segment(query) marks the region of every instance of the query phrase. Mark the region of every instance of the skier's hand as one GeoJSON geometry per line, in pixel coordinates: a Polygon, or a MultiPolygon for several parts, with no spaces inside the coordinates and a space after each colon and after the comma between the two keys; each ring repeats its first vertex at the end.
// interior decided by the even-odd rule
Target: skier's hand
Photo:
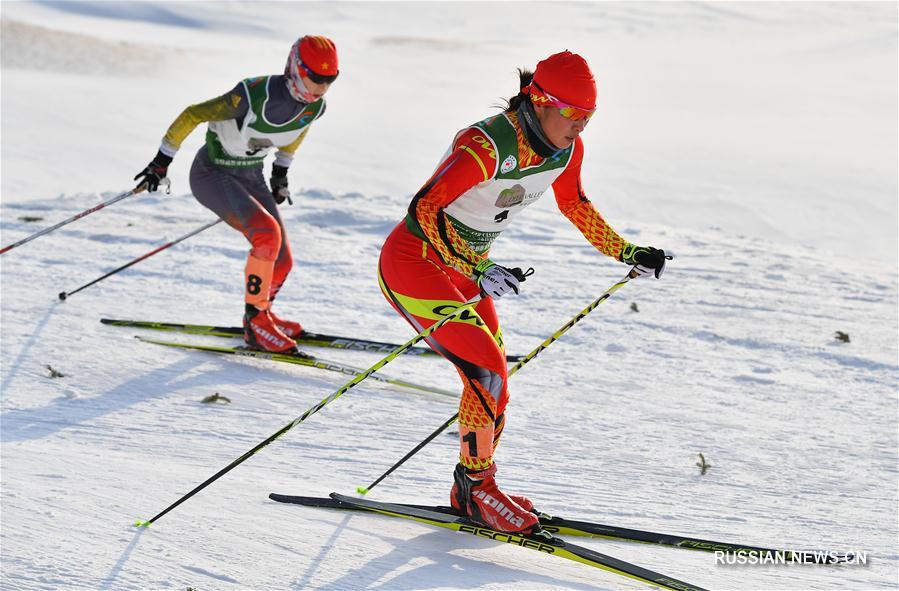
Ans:
{"type": "Polygon", "coordinates": [[[271,191],[276,202],[281,205],[286,199],[291,206],[293,204],[288,187],[287,168],[277,165],[273,165],[270,180],[271,191]]]}
{"type": "Polygon", "coordinates": [[[666,263],[671,257],[666,255],[664,250],[659,249],[652,247],[643,247],[627,243],[622,252],[621,261],[627,264],[635,266],[633,270],[640,277],[652,274],[658,279],[662,276],[666,263]]]}
{"type": "Polygon", "coordinates": [[[519,291],[519,284],[534,272],[533,267],[524,272],[519,268],[506,268],[496,264],[488,259],[484,259],[475,267],[475,273],[482,296],[488,296],[494,298],[498,298],[507,293],[512,292],[517,295],[519,291]]]}
{"type": "Polygon", "coordinates": [[[150,192],[154,192],[158,190],[160,184],[164,184],[168,186],[167,169],[172,162],[173,158],[164,154],[159,150],[153,160],[140,172],[134,178],[134,180],[142,180],[141,185],[146,185],[146,189],[150,192]]]}

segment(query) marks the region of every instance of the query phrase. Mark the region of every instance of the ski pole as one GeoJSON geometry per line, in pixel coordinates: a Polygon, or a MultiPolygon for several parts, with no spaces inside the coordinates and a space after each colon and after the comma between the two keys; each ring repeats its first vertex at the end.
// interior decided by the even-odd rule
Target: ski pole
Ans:
{"type": "Polygon", "coordinates": [[[124,265],[119,267],[84,285],[70,292],[60,292],[57,297],[64,302],[70,296],[98,282],[158,253],[221,222],[221,219],[217,219],[177,239],[163,245],[139,257],[124,265]]]}
{"type": "Polygon", "coordinates": [[[61,227],[106,207],[130,196],[138,194],[142,192],[146,189],[146,184],[142,183],[133,189],[117,196],[79,213],[53,226],[46,228],[12,244],[6,246],[0,249],[0,255],[1,255],[12,249],[53,231],[61,227]]]}
{"type": "Polygon", "coordinates": [[[480,301],[480,296],[476,296],[458,307],[383,358],[365,371],[358,374],[333,393],[281,428],[266,439],[249,450],[152,518],[146,521],[136,521],[134,525],[138,527],[147,527],[203,489],[277,439],[285,433],[319,411],[325,406],[338,398],[381,368],[401,355],[409,348],[429,336],[446,323],[469,309],[480,301]]]}
{"type": "MultiPolygon", "coordinates": [[[[613,294],[631,279],[637,276],[636,270],[632,269],[627,276],[612,286],[599,297],[575,316],[516,364],[508,373],[509,378],[546,348],[561,337],[566,332],[613,294]]],[[[377,485],[446,429],[458,419],[458,413],[451,417],[367,487],[358,487],[357,492],[364,495],[377,485]]]]}

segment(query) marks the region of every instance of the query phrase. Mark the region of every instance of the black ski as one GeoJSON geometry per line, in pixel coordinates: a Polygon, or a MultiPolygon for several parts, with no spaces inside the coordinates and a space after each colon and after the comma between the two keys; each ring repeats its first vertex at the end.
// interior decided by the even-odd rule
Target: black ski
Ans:
{"type": "Polygon", "coordinates": [[[526,536],[501,532],[475,524],[462,517],[442,512],[402,505],[352,498],[332,492],[331,497],[338,503],[353,506],[358,509],[406,519],[517,546],[546,554],[563,558],[667,589],[678,591],[705,591],[703,588],[669,577],[637,565],[570,543],[547,532],[530,536],[526,536]]]}
{"type": "MultiPolygon", "coordinates": [[[[159,340],[136,336],[139,341],[170,347],[261,359],[310,367],[332,371],[352,376],[362,373],[367,370],[357,368],[343,364],[327,361],[301,353],[297,354],[267,352],[248,348],[243,346],[235,347],[176,342],[159,340]]],[[[455,399],[459,397],[459,393],[375,374],[371,374],[371,379],[403,387],[437,394],[455,399]]]]}
{"type": "MultiPolygon", "coordinates": [[[[815,563],[826,564],[846,562],[854,557],[851,553],[841,552],[809,551],[794,551],[780,550],[659,533],[551,516],[538,512],[543,529],[554,534],[569,536],[582,536],[621,540],[712,552],[718,551],[751,555],[772,555],[782,553],[786,561],[795,561],[807,564],[815,563]]],[[[314,507],[349,510],[362,510],[357,504],[345,503],[333,498],[322,497],[295,496],[270,493],[269,498],[276,501],[314,507]]],[[[459,516],[450,506],[421,505],[415,504],[395,504],[400,507],[436,512],[451,516],[459,516]]]]}
{"type": "MultiPolygon", "coordinates": [[[[101,318],[102,323],[115,326],[194,334],[221,337],[243,337],[243,331],[241,327],[233,326],[218,326],[117,319],[101,318]]],[[[300,336],[294,339],[298,345],[353,350],[387,354],[396,349],[400,345],[377,341],[304,331],[300,336]]],[[[412,347],[403,352],[407,355],[415,355],[434,356],[439,355],[431,349],[426,347],[412,347]]],[[[524,356],[507,355],[507,362],[519,362],[524,356]]]]}

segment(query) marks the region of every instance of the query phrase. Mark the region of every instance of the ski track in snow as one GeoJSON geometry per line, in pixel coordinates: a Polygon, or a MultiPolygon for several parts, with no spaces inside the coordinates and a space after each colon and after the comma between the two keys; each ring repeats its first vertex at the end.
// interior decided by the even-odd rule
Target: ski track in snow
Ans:
{"type": "MultiPolygon", "coordinates": [[[[90,253],[127,261],[154,246],[139,240],[108,240],[129,219],[140,218],[141,234],[167,239],[208,219],[188,196],[144,197],[126,207],[114,207],[53,238],[28,243],[29,257],[4,259],[4,291],[4,316],[30,313],[37,321],[4,328],[3,350],[4,578],[14,588],[120,588],[400,588],[453,588],[462,572],[482,572],[484,588],[595,588],[597,575],[573,565],[548,563],[487,542],[379,519],[277,505],[265,500],[268,491],[324,495],[366,484],[456,410],[450,402],[365,382],[142,533],[128,529],[129,521],[159,510],[338,387],[344,380],[320,371],[162,348],[130,339],[136,331],[99,325],[102,315],[227,324],[239,317],[240,237],[218,227],[59,303],[54,295],[106,271],[90,253]],[[35,535],[54,550],[41,559],[24,551],[35,535]],[[234,400],[230,405],[203,406],[198,400],[215,391],[234,400]],[[58,530],[62,524],[68,535],[48,540],[36,532],[58,530]],[[92,540],[90,557],[78,551],[80,535],[92,540]],[[46,362],[68,375],[48,379],[46,362]],[[269,564],[262,572],[249,566],[255,560],[269,564]],[[181,215],[156,215],[163,205],[181,215]],[[292,581],[268,579],[278,570],[292,581]]],[[[889,482],[896,477],[891,390],[898,374],[890,359],[896,282],[884,274],[869,277],[849,262],[817,257],[812,250],[788,256],[756,240],[646,228],[663,234],[676,257],[663,281],[633,280],[513,377],[510,423],[499,457],[507,487],[525,490],[551,512],[636,527],[758,544],[869,549],[878,561],[865,569],[798,569],[713,567],[707,555],[600,541],[584,542],[593,548],[711,587],[838,587],[886,583],[897,558],[884,517],[895,513],[889,482]],[[713,467],[704,478],[692,466],[701,450],[713,467]],[[709,249],[736,253],[724,262],[708,255],[709,249]],[[850,333],[851,344],[833,340],[835,329],[850,333]],[[572,510],[570,488],[576,488],[580,507],[572,510]]],[[[345,220],[352,239],[324,233],[316,224],[364,195],[320,199],[300,197],[303,206],[286,211],[300,259],[281,306],[315,322],[314,329],[403,341],[411,335],[386,308],[372,277],[379,250],[367,230],[390,219],[345,220]]],[[[599,259],[550,206],[537,208],[504,242],[511,251],[541,227],[552,227],[559,240],[531,250],[529,262],[538,269],[520,298],[500,301],[509,351],[525,354],[620,276],[625,269],[599,259]],[[569,265],[555,264],[562,252],[571,252],[569,265]]],[[[376,499],[417,498],[443,503],[456,441],[443,435],[379,488],[376,499]]],[[[455,389],[453,371],[433,359],[403,359],[385,367],[384,374],[455,389]]],[[[364,367],[377,356],[324,349],[319,355],[364,367]]],[[[25,234],[33,225],[4,221],[4,235],[25,234]]],[[[71,208],[90,206],[91,197],[73,198],[71,208]]]]}
{"type": "MultiPolygon", "coordinates": [[[[895,7],[873,4],[647,4],[583,3],[572,6],[527,5],[542,24],[575,9],[571,35],[601,54],[607,100],[587,149],[598,158],[591,195],[627,239],[663,246],[675,256],[663,280],[630,281],[512,378],[508,424],[497,456],[503,488],[528,494],[548,513],[628,527],[771,547],[867,551],[868,566],[719,566],[711,554],[586,538],[574,542],[710,589],[897,589],[897,464],[897,275],[895,263],[858,254],[895,242],[895,208],[882,199],[896,186],[895,165],[872,160],[865,169],[860,137],[881,105],[883,87],[861,65],[896,55],[895,7]],[[837,166],[827,150],[793,160],[789,138],[801,117],[768,118],[739,102],[729,105],[759,129],[732,127],[727,114],[708,108],[707,118],[738,141],[708,147],[707,130],[682,128],[733,81],[722,71],[721,87],[682,88],[686,58],[724,50],[722,29],[760,43],[752,57],[770,68],[770,92],[790,108],[786,64],[813,72],[835,69],[864,94],[836,135],[860,159],[837,166]],[[620,95],[641,76],[662,84],[655,92],[620,95]],[[688,52],[663,59],[665,42],[691,37],[688,52]],[[783,143],[760,140],[771,121],[783,123],[783,143]],[[844,221],[846,236],[820,225],[825,216],[844,221]],[[749,159],[755,178],[728,177],[749,159]],[[712,467],[703,477],[695,465],[701,452],[712,467]],[[644,67],[625,74],[614,60],[644,67]]],[[[105,327],[100,317],[231,325],[241,321],[244,238],[220,224],[60,302],[56,297],[214,219],[187,192],[186,172],[202,133],[196,130],[172,167],[174,193],[131,197],[0,257],[2,403],[0,407],[0,587],[4,590],[305,589],[647,589],[641,583],[536,553],[381,516],[327,511],[270,502],[268,492],[322,496],[367,485],[457,410],[451,400],[366,380],[145,530],[134,528],[340,387],[347,376],[304,367],[170,349],[137,341],[133,334],[220,344],[223,339],[105,327]],[[214,392],[231,399],[231,404],[201,404],[214,392]]],[[[290,170],[296,205],[281,209],[297,260],[276,305],[312,330],[402,342],[413,336],[377,289],[376,267],[380,246],[456,129],[509,85],[492,79],[556,46],[507,36],[507,7],[484,4],[485,18],[471,19],[466,5],[302,4],[308,26],[334,30],[349,65],[323,122],[290,170]],[[375,95],[366,110],[352,104],[385,64],[420,72],[391,94],[422,140],[413,144],[400,126],[372,131],[396,114],[375,95]],[[437,118],[421,116],[428,103],[457,93],[440,65],[458,60],[485,89],[454,98],[453,113],[437,118]],[[409,145],[408,162],[397,163],[383,146],[409,145]]],[[[295,31],[296,5],[244,4],[144,3],[40,2],[3,5],[3,194],[0,229],[3,246],[118,194],[180,107],[227,89],[236,69],[220,67],[230,57],[241,74],[276,70],[295,31]],[[65,86],[71,103],[92,108],[114,132],[43,106],[47,89],[65,86]],[[31,137],[37,125],[65,158],[42,159],[12,147],[31,137]],[[229,45],[236,37],[253,45],[254,56],[229,45]],[[170,71],[197,85],[171,83],[170,71]],[[25,102],[7,81],[32,93],[25,102]],[[62,55],[46,38],[73,48],[62,55]]],[[[560,214],[548,194],[502,236],[491,256],[500,263],[535,267],[520,296],[498,301],[507,347],[511,353],[528,353],[626,273],[627,268],[597,254],[560,214]]],[[[446,503],[458,444],[452,427],[369,494],[374,499],[446,503]]],[[[457,373],[440,359],[403,357],[384,367],[383,374],[456,391],[457,373]]],[[[380,359],[376,354],[322,349],[312,351],[324,358],[366,368],[380,359]]],[[[812,123],[835,125],[826,88],[820,105],[805,103],[812,123]]],[[[750,79],[754,61],[735,65],[750,79]]]]}

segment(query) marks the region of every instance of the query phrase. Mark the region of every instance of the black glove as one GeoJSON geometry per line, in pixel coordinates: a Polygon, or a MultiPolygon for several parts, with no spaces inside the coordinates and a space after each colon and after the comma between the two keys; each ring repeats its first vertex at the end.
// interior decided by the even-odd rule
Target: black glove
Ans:
{"type": "Polygon", "coordinates": [[[134,180],[142,179],[142,184],[146,184],[146,187],[149,192],[154,192],[158,189],[161,182],[167,175],[167,169],[174,158],[166,155],[159,150],[153,160],[139,173],[134,178],[134,180]]]}
{"type": "Polygon", "coordinates": [[[660,278],[664,270],[666,261],[672,257],[667,257],[663,250],[652,247],[643,247],[628,243],[623,250],[621,256],[621,261],[630,265],[635,265],[635,270],[638,276],[642,276],[653,273],[656,279],[660,278]]]}
{"type": "Polygon", "coordinates": [[[287,176],[288,168],[277,165],[273,165],[270,180],[271,190],[276,203],[280,204],[287,200],[290,205],[292,205],[292,201],[288,187],[288,181],[287,176]]]}

